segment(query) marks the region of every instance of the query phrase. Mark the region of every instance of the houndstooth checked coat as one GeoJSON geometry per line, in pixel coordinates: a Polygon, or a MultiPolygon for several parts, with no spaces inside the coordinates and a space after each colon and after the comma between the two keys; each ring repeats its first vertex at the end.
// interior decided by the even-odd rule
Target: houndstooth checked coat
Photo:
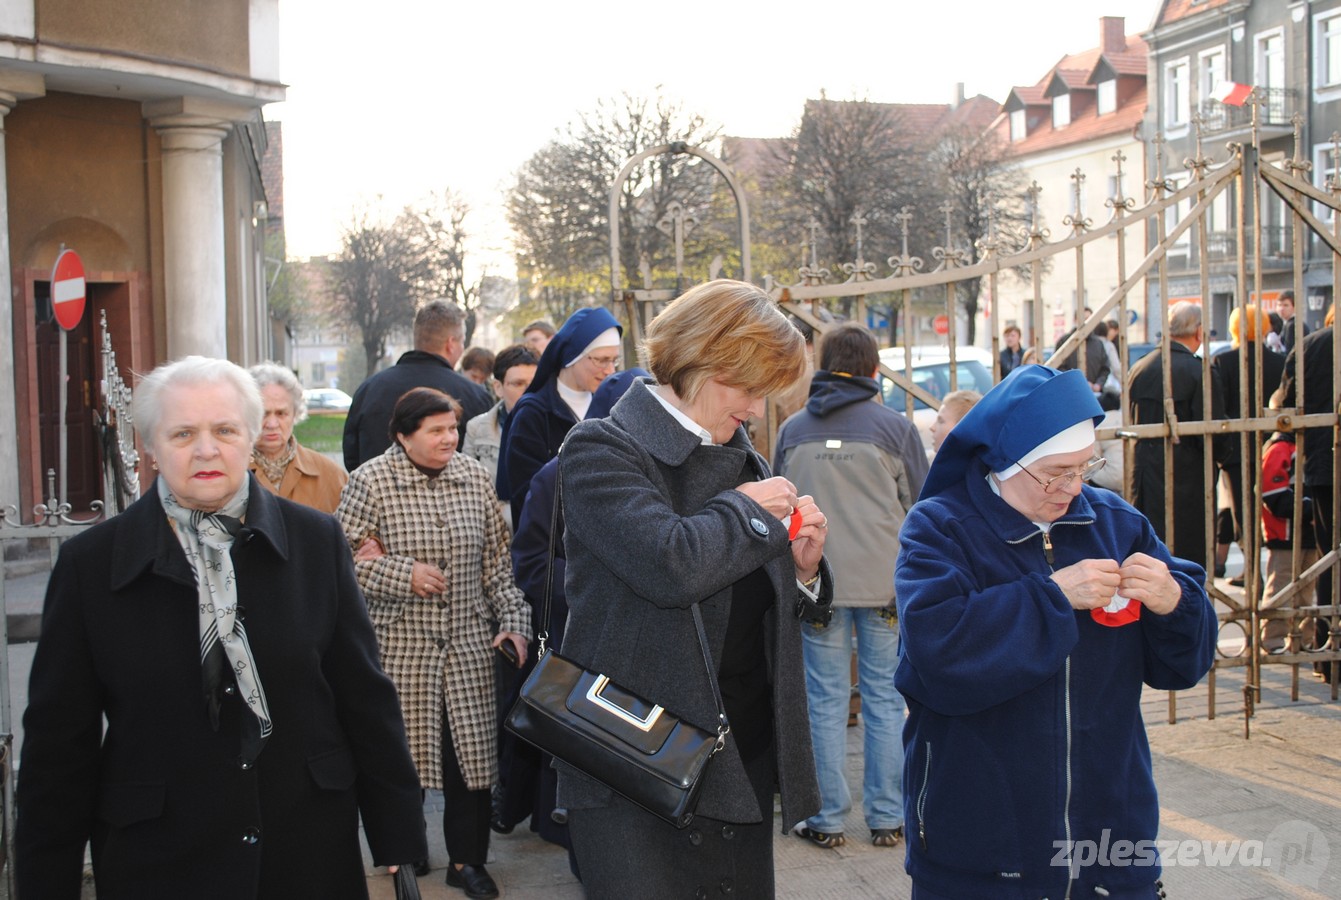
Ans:
{"type": "Polygon", "coordinates": [[[381,455],[366,462],[351,473],[336,514],[353,549],[374,532],[385,546],[384,558],[356,563],[357,577],[364,592],[380,646],[383,667],[395,682],[405,719],[411,751],[423,788],[441,789],[442,708],[445,702],[453,740],[464,781],[470,790],[487,789],[497,778],[496,720],[492,621],[501,629],[531,637],[530,608],[513,581],[507,531],[488,473],[479,463],[458,452],[453,455],[443,473],[431,480],[413,465],[397,442],[381,455]],[[436,564],[446,573],[447,593],[424,600],[412,594],[411,577],[414,560],[436,564]]]}

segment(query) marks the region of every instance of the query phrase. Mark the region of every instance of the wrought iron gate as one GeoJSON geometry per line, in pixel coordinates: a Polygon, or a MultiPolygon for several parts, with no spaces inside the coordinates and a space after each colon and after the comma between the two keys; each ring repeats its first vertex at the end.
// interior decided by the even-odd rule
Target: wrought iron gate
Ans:
{"type": "MultiPolygon", "coordinates": [[[[1202,152],[1201,121],[1195,119],[1196,151],[1184,164],[1189,182],[1179,188],[1165,170],[1164,140],[1157,134],[1145,146],[1155,172],[1144,182],[1141,201],[1123,194],[1125,154],[1113,154],[1108,220],[1097,225],[1079,213],[1064,218],[1068,234],[1053,242],[1034,202],[1030,227],[1014,241],[993,231],[973,249],[953,233],[948,212],[944,243],[931,251],[937,265],[924,273],[924,260],[908,255],[908,208],[897,212],[905,233],[901,252],[887,257],[889,274],[877,278],[879,265],[863,258],[860,214],[855,217],[857,258],[840,266],[847,279],[836,282],[813,254],[790,285],[766,277],[764,287],[783,309],[822,334],[831,324],[817,314],[819,306],[839,298],[855,298],[858,315],[864,319],[866,298],[876,293],[897,295],[905,323],[913,320],[913,291],[944,293],[944,315],[955,321],[957,286],[972,279],[985,279],[988,297],[997,297],[998,278],[1007,271],[1030,272],[1035,351],[1042,356],[1043,313],[1042,286],[1047,260],[1070,253],[1077,273],[1074,332],[1045,361],[1051,365],[1077,352],[1083,368],[1084,341],[1101,321],[1116,317],[1123,327],[1117,343],[1127,372],[1127,314],[1132,298],[1156,297],[1150,320],[1166,321],[1170,283],[1167,261],[1171,248],[1195,241],[1201,298],[1210,299],[1211,258],[1226,259],[1225,237],[1211,232],[1207,216],[1218,198],[1232,198],[1236,212],[1232,257],[1236,273],[1233,305],[1240,310],[1262,294],[1262,259],[1279,244],[1262,223],[1263,189],[1283,199],[1291,214],[1293,282],[1298,296],[1304,296],[1304,240],[1311,231],[1330,248],[1334,297],[1341,297],[1341,214],[1325,223],[1310,206],[1341,212],[1341,177],[1328,178],[1326,191],[1318,189],[1305,178],[1312,166],[1302,157],[1301,120],[1296,116],[1293,156],[1276,164],[1263,162],[1255,114],[1249,142],[1227,144],[1228,157],[1216,163],[1202,152]],[[1118,286],[1083,320],[1085,252],[1117,253],[1118,286]],[[1133,228],[1145,229],[1147,251],[1129,270],[1124,236],[1133,228]]],[[[1271,433],[1321,427],[1332,429],[1335,450],[1341,401],[1341,330],[1333,329],[1333,397],[1329,413],[1303,416],[1301,408],[1263,409],[1266,398],[1256,397],[1257,408],[1245,408],[1251,395],[1245,383],[1239,387],[1244,408],[1228,411],[1229,419],[1179,420],[1168,402],[1164,422],[1099,430],[1100,440],[1119,438],[1124,442],[1129,499],[1134,440],[1161,439],[1165,442],[1167,535],[1172,526],[1172,447],[1186,436],[1232,434],[1240,441],[1245,514],[1241,544],[1245,561],[1243,592],[1231,591],[1211,580],[1207,587],[1222,611],[1220,651],[1208,679],[1209,715],[1215,716],[1215,679],[1218,668],[1246,667],[1245,735],[1254,702],[1260,701],[1260,672],[1263,665],[1292,666],[1292,697],[1298,699],[1299,666],[1341,659],[1340,551],[1335,533],[1318,562],[1300,571],[1300,528],[1294,528],[1293,581],[1273,599],[1283,604],[1264,610],[1259,576],[1262,444],[1271,433]],[[1286,619],[1292,640],[1285,654],[1268,654],[1262,644],[1260,624],[1267,619],[1286,619]],[[1326,623],[1329,640],[1318,651],[1300,651],[1296,638],[1317,619],[1326,623]],[[1312,592],[1320,574],[1331,570],[1332,597],[1296,608],[1290,603],[1299,593],[1312,592]]],[[[629,335],[635,342],[657,306],[678,296],[679,289],[654,288],[648,276],[641,288],[621,284],[618,231],[612,226],[612,305],[630,322],[629,335]]],[[[693,153],[713,165],[726,179],[737,202],[744,280],[750,280],[748,206],[733,173],[720,160],[700,149],[672,143],[645,151],[630,161],[611,189],[611,222],[616,224],[619,187],[634,164],[659,153],[693,153]]],[[[905,390],[910,416],[914,397],[935,408],[940,400],[913,382],[911,352],[902,372],[882,366],[882,373],[905,390]]],[[[1204,462],[1206,510],[1215,510],[1215,465],[1207,452],[1204,462]]],[[[951,390],[955,389],[956,334],[952,327],[947,336],[951,390]]],[[[1210,411],[1210,353],[1202,357],[1204,408],[1210,411]]],[[[692,283],[679,252],[675,260],[676,285],[692,283]]],[[[767,445],[778,424],[771,403],[762,443],[767,445]]],[[[1341,135],[1333,135],[1333,170],[1341,173],[1341,135]]],[[[1340,665],[1332,665],[1331,699],[1338,700],[1340,665]]],[[[1208,552],[1214,548],[1214,518],[1208,517],[1205,534],[1208,552]]],[[[1341,519],[1341,493],[1333,497],[1332,523],[1341,519]]],[[[1170,367],[1166,340],[1161,347],[1167,389],[1170,367]]],[[[1294,518],[1300,523],[1303,492],[1296,491],[1294,518]]],[[[1169,721],[1176,721],[1176,695],[1169,693],[1169,721]]],[[[1296,382],[1302,384],[1302,353],[1297,356],[1296,382]]],[[[992,356],[998,356],[1000,334],[992,334],[992,356]]],[[[1072,186],[1075,190],[1086,175],[1077,169],[1072,186]]],[[[1260,359],[1256,361],[1255,384],[1261,384],[1260,359]]],[[[1334,452],[1334,485],[1341,457],[1334,452]]],[[[1250,375],[1240,364],[1241,379],[1250,375]]]]}

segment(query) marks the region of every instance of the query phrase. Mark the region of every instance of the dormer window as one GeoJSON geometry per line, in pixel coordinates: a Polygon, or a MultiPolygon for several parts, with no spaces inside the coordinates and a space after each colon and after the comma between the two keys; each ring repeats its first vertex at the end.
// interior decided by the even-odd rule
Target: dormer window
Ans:
{"type": "Polygon", "coordinates": [[[1105,115],[1115,112],[1117,108],[1117,80],[1111,78],[1098,82],[1096,101],[1098,115],[1105,115]]]}
{"type": "Polygon", "coordinates": [[[1064,127],[1070,123],[1071,119],[1071,107],[1069,94],[1061,94],[1052,98],[1052,124],[1055,129],[1064,127]]]}
{"type": "Polygon", "coordinates": [[[1013,110],[1009,114],[1010,136],[1011,141],[1019,141],[1024,140],[1027,136],[1027,117],[1025,108],[1013,110]]]}

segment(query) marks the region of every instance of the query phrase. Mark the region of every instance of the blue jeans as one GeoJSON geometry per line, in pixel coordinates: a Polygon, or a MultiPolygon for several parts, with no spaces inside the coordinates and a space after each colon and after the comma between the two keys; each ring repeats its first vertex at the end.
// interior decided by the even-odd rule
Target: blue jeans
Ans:
{"type": "Polygon", "coordinates": [[[897,624],[881,615],[880,608],[835,607],[829,626],[803,625],[802,630],[810,724],[822,809],[806,823],[813,830],[828,833],[842,832],[852,801],[845,775],[846,735],[850,699],[852,638],[855,627],[864,737],[863,813],[869,829],[898,828],[904,822],[901,783],[904,755],[901,735],[906,704],[894,685],[898,637],[897,624]]]}

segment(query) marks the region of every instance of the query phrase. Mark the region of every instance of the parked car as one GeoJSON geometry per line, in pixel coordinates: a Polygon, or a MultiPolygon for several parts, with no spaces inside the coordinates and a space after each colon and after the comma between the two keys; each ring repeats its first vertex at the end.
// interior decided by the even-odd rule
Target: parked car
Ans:
{"type": "Polygon", "coordinates": [[[348,412],[352,402],[351,396],[340,390],[332,388],[319,388],[304,390],[304,396],[309,412],[348,412]]]}
{"type": "MultiPolygon", "coordinates": [[[[954,370],[955,380],[951,385],[951,369],[948,348],[941,346],[912,348],[912,382],[939,400],[953,390],[974,390],[984,394],[993,387],[990,352],[974,347],[957,347],[954,370]]],[[[914,396],[913,419],[930,457],[932,450],[931,428],[938,411],[914,396]]],[[[903,413],[907,411],[907,392],[895,382],[882,374],[879,378],[884,405],[903,413]]],[[[905,348],[897,347],[880,350],[880,361],[895,372],[904,373],[907,356],[905,348]]]]}

